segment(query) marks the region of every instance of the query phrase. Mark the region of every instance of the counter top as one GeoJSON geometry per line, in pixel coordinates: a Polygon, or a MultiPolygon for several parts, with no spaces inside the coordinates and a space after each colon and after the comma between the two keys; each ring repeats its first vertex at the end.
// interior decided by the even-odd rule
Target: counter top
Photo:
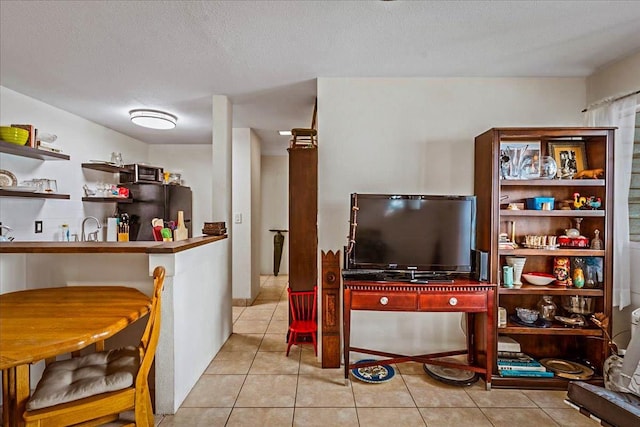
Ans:
{"type": "Polygon", "coordinates": [[[226,234],[222,236],[199,236],[180,241],[174,242],[141,241],[125,242],[10,242],[0,242],[0,253],[145,253],[149,254],[168,253],[175,253],[228,238],[226,234]]]}

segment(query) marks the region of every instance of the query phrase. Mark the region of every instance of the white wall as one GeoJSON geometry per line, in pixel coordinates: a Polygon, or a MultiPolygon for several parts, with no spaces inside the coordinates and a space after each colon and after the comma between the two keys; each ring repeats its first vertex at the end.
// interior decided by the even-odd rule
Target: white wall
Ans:
{"type": "MultiPolygon", "coordinates": [[[[318,218],[319,250],[343,250],[348,232],[349,194],[353,192],[459,194],[473,194],[473,157],[474,137],[492,127],[513,126],[577,126],[582,124],[581,111],[585,104],[586,81],[582,78],[528,78],[514,79],[468,78],[432,79],[318,78],[319,167],[319,207],[318,218]]],[[[435,351],[457,348],[464,344],[464,336],[460,330],[460,315],[448,313],[395,314],[370,312],[353,312],[352,345],[412,353],[426,350],[435,351]]]]}
{"type": "MultiPolygon", "coordinates": [[[[273,274],[273,243],[274,233],[268,230],[273,229],[288,230],[288,156],[262,156],[261,160],[262,224],[260,231],[260,245],[261,249],[260,262],[260,274],[265,275],[273,274]]],[[[288,233],[284,233],[285,239],[279,272],[282,276],[288,274],[288,233]]]]}
{"type": "Polygon", "coordinates": [[[11,235],[20,241],[43,241],[60,240],[60,228],[63,223],[69,224],[71,233],[79,233],[82,219],[89,215],[95,216],[103,221],[115,211],[115,203],[100,203],[82,202],[83,193],[82,186],[86,184],[93,188],[100,182],[118,183],[117,175],[81,168],[81,163],[93,160],[109,160],[112,151],[121,152],[126,163],[147,161],[147,145],[141,142],[82,118],[6,88],[0,86],[0,123],[5,126],[13,123],[34,124],[41,133],[50,133],[58,136],[56,143],[63,147],[63,152],[71,157],[70,161],[58,160],[43,161],[0,153],[0,168],[12,172],[20,182],[36,178],[51,178],[57,181],[58,192],[71,195],[71,200],[24,198],[0,198],[0,221],[14,229],[11,235]],[[43,220],[43,233],[37,235],[34,231],[34,220],[43,220]]]}
{"type": "Polygon", "coordinates": [[[163,166],[165,171],[181,173],[183,185],[190,187],[192,191],[192,230],[193,236],[201,236],[204,223],[219,221],[211,216],[212,196],[210,186],[212,149],[211,145],[181,144],[157,145],[149,145],[149,163],[163,166]]]}
{"type": "Polygon", "coordinates": [[[240,305],[249,305],[257,296],[260,289],[259,271],[260,203],[260,140],[250,128],[234,128],[232,133],[233,137],[232,148],[232,196],[233,230],[232,238],[233,246],[232,252],[233,264],[233,295],[234,303],[240,305]]]}
{"type": "MultiPolygon", "coordinates": [[[[587,99],[589,103],[596,102],[607,98],[640,90],[640,52],[604,67],[587,78],[587,99]]],[[[616,341],[624,348],[629,338],[631,312],[640,306],[640,244],[632,242],[630,254],[631,260],[631,304],[621,311],[615,310],[613,321],[613,333],[620,336],[616,341]]]]}

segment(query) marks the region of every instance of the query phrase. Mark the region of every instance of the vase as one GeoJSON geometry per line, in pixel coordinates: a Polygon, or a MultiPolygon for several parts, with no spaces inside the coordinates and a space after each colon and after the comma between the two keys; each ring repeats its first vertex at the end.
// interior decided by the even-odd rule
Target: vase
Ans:
{"type": "Polygon", "coordinates": [[[557,308],[556,304],[553,301],[553,297],[549,295],[544,295],[541,299],[537,304],[537,307],[541,318],[549,321],[553,321],[555,319],[555,315],[557,308]]]}

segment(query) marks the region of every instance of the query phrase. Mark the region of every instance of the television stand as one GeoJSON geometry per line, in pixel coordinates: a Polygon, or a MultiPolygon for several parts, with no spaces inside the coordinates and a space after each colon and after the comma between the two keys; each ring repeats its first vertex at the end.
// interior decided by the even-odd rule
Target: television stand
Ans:
{"type": "Polygon", "coordinates": [[[410,270],[411,271],[393,272],[386,272],[385,275],[384,280],[390,282],[396,281],[399,282],[404,282],[421,284],[436,283],[454,283],[454,278],[451,274],[442,273],[444,274],[424,272],[418,272],[410,270]]]}
{"type": "Polygon", "coordinates": [[[447,283],[427,283],[417,286],[410,281],[381,281],[350,280],[345,277],[343,300],[343,341],[345,372],[345,380],[349,379],[349,371],[357,366],[350,363],[350,351],[379,356],[388,358],[358,365],[358,367],[370,366],[386,363],[398,363],[412,361],[473,371],[485,375],[486,387],[490,391],[495,347],[495,301],[496,285],[467,279],[457,279],[447,283]],[[351,310],[359,310],[389,312],[467,312],[467,349],[415,355],[404,355],[385,352],[379,350],[351,347],[350,342],[351,310]],[[440,358],[460,354],[467,354],[467,363],[454,363],[440,358]]]}

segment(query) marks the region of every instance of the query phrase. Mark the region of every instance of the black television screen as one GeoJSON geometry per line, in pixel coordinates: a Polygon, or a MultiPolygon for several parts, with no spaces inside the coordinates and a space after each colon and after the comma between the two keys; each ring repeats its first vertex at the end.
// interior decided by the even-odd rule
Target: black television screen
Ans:
{"type": "Polygon", "coordinates": [[[347,269],[368,269],[413,271],[435,273],[467,273],[472,271],[472,251],[475,247],[475,228],[476,200],[475,196],[397,195],[365,194],[352,193],[351,198],[351,231],[349,252],[347,258],[347,269]]]}

